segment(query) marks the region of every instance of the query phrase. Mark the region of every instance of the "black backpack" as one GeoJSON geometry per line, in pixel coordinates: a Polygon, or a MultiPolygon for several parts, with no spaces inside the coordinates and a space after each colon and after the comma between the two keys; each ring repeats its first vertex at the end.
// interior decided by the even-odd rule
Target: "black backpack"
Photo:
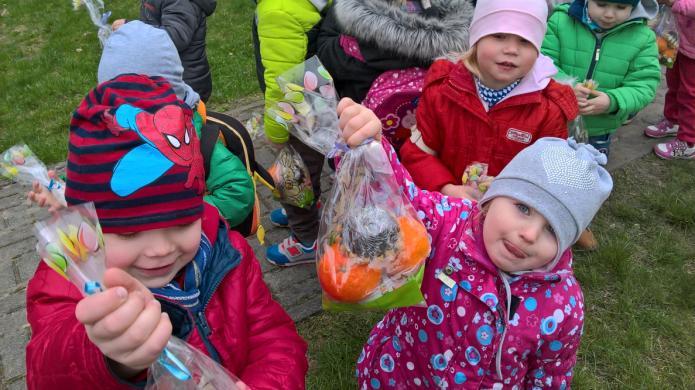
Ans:
{"type": "Polygon", "coordinates": [[[270,174],[255,159],[255,152],[252,139],[243,124],[231,116],[215,112],[207,111],[206,123],[201,128],[200,146],[204,161],[206,180],[209,174],[212,154],[215,144],[219,140],[234,154],[241,160],[254,183],[254,203],[253,210],[242,223],[231,228],[245,236],[257,233],[259,241],[263,241],[264,230],[260,223],[260,204],[255,186],[258,180],[272,190],[275,184],[270,174]]]}

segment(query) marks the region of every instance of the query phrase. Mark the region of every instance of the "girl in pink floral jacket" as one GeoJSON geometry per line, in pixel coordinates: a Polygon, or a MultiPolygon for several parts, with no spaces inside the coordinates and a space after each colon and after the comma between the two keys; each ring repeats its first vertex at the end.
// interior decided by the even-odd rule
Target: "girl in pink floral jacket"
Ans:
{"type": "MultiPolygon", "coordinates": [[[[592,147],[557,138],[543,138],[519,153],[504,169],[478,203],[444,196],[439,193],[419,190],[398,160],[392,147],[383,141],[396,178],[406,192],[431,237],[432,251],[427,261],[422,290],[426,301],[424,306],[392,309],[374,328],[358,359],[356,373],[362,389],[390,388],[407,389],[418,387],[478,389],[569,388],[583,327],[584,309],[582,291],[572,271],[572,255],[569,248],[578,238],[610,193],[612,181],[607,171],[598,165],[606,163],[606,158],[592,147]]],[[[367,137],[378,135],[380,126],[366,109],[345,98],[338,107],[344,137],[350,145],[357,145],[367,137]]]]}

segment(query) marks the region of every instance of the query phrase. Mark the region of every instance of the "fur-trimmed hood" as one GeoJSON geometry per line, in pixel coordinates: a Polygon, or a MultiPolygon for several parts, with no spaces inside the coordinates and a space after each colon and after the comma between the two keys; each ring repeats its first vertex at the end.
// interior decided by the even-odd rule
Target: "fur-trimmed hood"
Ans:
{"type": "Polygon", "coordinates": [[[423,14],[409,14],[388,0],[337,0],[334,5],[337,21],[342,31],[358,39],[375,44],[384,49],[409,58],[431,60],[450,52],[462,52],[468,49],[469,26],[473,15],[474,7],[470,0],[431,0],[432,7],[438,12],[427,12],[423,14]],[[434,14],[439,16],[429,16],[434,14]]]}

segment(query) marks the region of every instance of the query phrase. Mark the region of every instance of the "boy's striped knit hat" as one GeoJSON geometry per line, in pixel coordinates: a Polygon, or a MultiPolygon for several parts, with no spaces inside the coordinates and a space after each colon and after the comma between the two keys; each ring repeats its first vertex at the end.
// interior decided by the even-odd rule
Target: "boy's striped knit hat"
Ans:
{"type": "Polygon", "coordinates": [[[202,217],[204,184],[203,163],[198,140],[192,121],[192,111],[178,98],[165,78],[126,74],[100,84],[85,97],[73,114],[70,125],[67,171],[66,199],[69,205],[93,201],[104,233],[126,233],[170,227],[190,223],[202,217]]]}

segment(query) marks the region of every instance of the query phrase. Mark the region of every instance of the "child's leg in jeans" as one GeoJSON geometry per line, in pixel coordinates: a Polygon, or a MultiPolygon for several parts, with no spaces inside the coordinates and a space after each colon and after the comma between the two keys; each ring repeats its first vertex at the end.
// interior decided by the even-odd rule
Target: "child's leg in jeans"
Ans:
{"type": "Polygon", "coordinates": [[[588,139],[588,143],[590,144],[600,152],[604,154],[609,158],[611,140],[612,134],[604,134],[606,135],[594,136],[590,136],[588,139]]]}
{"type": "Polygon", "coordinates": [[[299,153],[308,168],[311,178],[315,201],[309,209],[304,209],[286,204],[282,204],[286,211],[290,228],[296,238],[300,240],[303,244],[310,245],[316,240],[319,228],[319,211],[316,203],[321,195],[321,175],[324,162],[324,155],[307,146],[294,136],[290,136],[289,144],[299,153]]]}

